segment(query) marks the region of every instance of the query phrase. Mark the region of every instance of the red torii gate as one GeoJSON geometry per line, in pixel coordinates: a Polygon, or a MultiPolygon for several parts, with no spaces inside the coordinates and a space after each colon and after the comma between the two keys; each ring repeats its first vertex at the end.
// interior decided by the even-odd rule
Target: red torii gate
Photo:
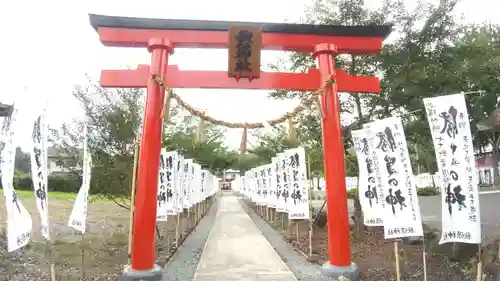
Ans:
{"type": "Polygon", "coordinates": [[[235,22],[184,20],[152,19],[104,16],[89,14],[91,25],[99,34],[100,41],[106,46],[147,48],[152,55],[151,66],[141,65],[135,70],[104,70],[101,74],[101,87],[147,88],[143,128],[138,165],[136,203],[134,223],[131,267],[124,269],[123,280],[161,280],[161,269],[155,263],[155,220],[159,157],[161,146],[161,119],[165,90],[152,77],[160,76],[169,88],[271,89],[313,91],[320,89],[327,80],[332,79],[336,82],[326,88],[321,98],[322,110],[322,124],[328,224],[328,246],[330,261],[323,266],[323,272],[327,275],[337,277],[341,275],[354,279],[358,278],[358,269],[351,261],[344,155],[340,117],[340,106],[337,92],[365,93],[375,93],[380,91],[380,81],[374,77],[352,76],[341,70],[335,69],[335,56],[341,53],[360,54],[376,54],[380,52],[383,40],[391,33],[392,26],[340,26],[235,22]],[[168,56],[173,53],[174,47],[187,48],[228,48],[228,29],[233,26],[253,27],[262,29],[262,49],[311,53],[317,58],[319,69],[311,69],[306,73],[290,73],[260,72],[260,78],[252,81],[229,78],[227,71],[181,71],[176,65],[168,65],[168,56]]]}

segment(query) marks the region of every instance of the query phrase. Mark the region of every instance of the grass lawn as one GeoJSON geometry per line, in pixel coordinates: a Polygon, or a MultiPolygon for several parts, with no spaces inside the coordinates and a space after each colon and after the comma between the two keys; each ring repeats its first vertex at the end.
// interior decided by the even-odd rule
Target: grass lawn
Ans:
{"type": "MultiPolygon", "coordinates": [[[[48,271],[48,251],[52,251],[51,257],[55,264],[56,280],[61,281],[81,281],[82,270],[85,275],[84,281],[107,280],[118,280],[124,265],[128,263],[128,249],[129,211],[116,205],[115,203],[100,196],[91,196],[88,206],[86,227],[86,232],[84,236],[67,226],[69,218],[77,193],[49,192],[49,210],[52,245],[48,244],[41,234],[39,217],[35,202],[33,191],[17,191],[21,201],[31,215],[33,222],[33,229],[29,244],[21,250],[8,254],[5,251],[7,247],[5,234],[6,222],[6,215],[4,199],[0,197],[0,280],[49,280],[48,271]],[[10,279],[1,278],[12,274],[10,279]]],[[[166,222],[157,222],[162,237],[156,237],[157,255],[159,262],[165,259],[171,254],[171,245],[176,232],[176,220],[174,216],[166,222]]],[[[187,222],[186,215],[184,215],[179,226],[183,235],[187,235],[189,226],[195,224],[187,222]]]]}

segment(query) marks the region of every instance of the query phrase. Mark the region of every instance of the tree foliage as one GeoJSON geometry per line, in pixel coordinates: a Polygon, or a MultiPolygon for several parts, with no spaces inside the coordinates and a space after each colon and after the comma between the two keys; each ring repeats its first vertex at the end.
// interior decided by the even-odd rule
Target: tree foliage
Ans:
{"type": "MultiPolygon", "coordinates": [[[[76,174],[82,173],[78,163],[82,163],[83,125],[86,124],[88,128],[88,146],[92,154],[93,164],[91,192],[100,194],[113,199],[129,197],[130,191],[135,142],[136,136],[140,134],[142,121],[144,94],[141,89],[102,89],[93,81],[89,79],[86,85],[75,85],[73,95],[81,103],[86,119],[79,121],[75,119],[72,123],[64,124],[59,131],[53,131],[52,140],[60,153],[66,157],[61,160],[63,165],[76,174]]],[[[169,150],[176,150],[182,153],[186,158],[191,158],[216,174],[238,163],[238,154],[227,149],[223,144],[220,138],[223,131],[209,124],[204,127],[204,141],[197,143],[194,138],[197,126],[195,118],[185,115],[178,106],[173,105],[165,129],[163,145],[169,150]]],[[[126,200],[117,200],[118,205],[127,206],[126,200]]]]}
{"type": "MultiPolygon", "coordinates": [[[[426,120],[422,98],[461,92],[484,90],[483,94],[473,94],[466,96],[477,149],[485,149],[492,145],[494,134],[477,133],[476,125],[486,119],[499,105],[498,82],[499,70],[498,26],[486,25],[461,25],[456,23],[453,13],[459,0],[432,2],[419,1],[411,10],[405,5],[405,1],[385,0],[376,9],[368,8],[362,0],[349,1],[343,0],[315,0],[305,19],[309,23],[339,25],[378,25],[392,23],[394,27],[393,34],[385,41],[381,54],[376,56],[339,55],[336,62],[338,68],[342,68],[354,75],[376,75],[381,77],[381,94],[371,95],[355,93],[341,93],[341,110],[344,132],[344,146],[348,152],[351,146],[350,130],[359,128],[363,124],[369,121],[396,115],[402,116],[405,123],[405,129],[414,169],[424,172],[435,172],[437,168],[428,123],[421,120],[426,120]]],[[[298,122],[299,134],[311,153],[321,156],[321,127],[317,116],[312,110],[300,115],[298,122]]],[[[290,53],[288,59],[270,67],[276,70],[298,71],[305,72],[316,64],[309,54],[290,53]]],[[[306,98],[309,93],[277,91],[271,93],[270,97],[277,99],[294,98],[306,98]]],[[[356,169],[350,158],[346,162],[348,174],[356,174],[356,169]]],[[[352,156],[346,153],[346,159],[352,156]]],[[[321,169],[320,163],[316,166],[321,169]]],[[[498,143],[496,147],[498,155],[498,143]]]]}

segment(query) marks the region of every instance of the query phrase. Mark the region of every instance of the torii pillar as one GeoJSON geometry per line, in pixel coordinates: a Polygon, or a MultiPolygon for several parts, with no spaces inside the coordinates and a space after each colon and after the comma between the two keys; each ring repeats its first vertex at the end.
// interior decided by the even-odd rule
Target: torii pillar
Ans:
{"type": "Polygon", "coordinates": [[[162,109],[165,89],[159,87],[152,79],[153,74],[160,76],[169,88],[265,89],[276,90],[315,91],[321,88],[327,80],[333,79],[336,83],[325,88],[321,101],[323,111],[322,122],[328,222],[328,250],[330,260],[322,267],[325,275],[335,277],[344,276],[352,280],[359,279],[359,270],[351,260],[344,154],[340,117],[340,104],[337,92],[364,93],[376,93],[380,91],[380,81],[374,76],[352,76],[339,69],[335,69],[335,55],[345,53],[363,55],[380,53],[383,40],[391,33],[392,26],[338,26],[295,24],[255,23],[185,20],[150,19],[104,16],[90,14],[90,23],[99,34],[100,40],[105,46],[134,47],[147,48],[152,54],[151,66],[142,65],[136,70],[104,70],[101,75],[101,87],[147,88],[145,115],[140,149],[132,250],[132,264],[124,270],[122,280],[132,281],[147,280],[161,280],[161,269],[155,263],[155,233],[156,203],[161,131],[160,113],[162,109]],[[314,68],[305,73],[260,72],[260,78],[252,81],[242,79],[238,81],[228,77],[228,71],[182,71],[172,65],[168,66],[168,57],[174,47],[209,48],[229,48],[228,29],[235,26],[242,26],[261,30],[263,34],[261,48],[267,50],[293,51],[312,54],[317,58],[319,69],[314,68]]]}

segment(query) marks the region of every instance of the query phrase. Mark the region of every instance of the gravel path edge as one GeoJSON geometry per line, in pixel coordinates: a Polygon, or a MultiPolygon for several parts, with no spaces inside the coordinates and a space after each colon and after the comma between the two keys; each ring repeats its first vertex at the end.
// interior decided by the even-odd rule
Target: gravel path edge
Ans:
{"type": "Polygon", "coordinates": [[[215,220],[218,209],[218,201],[220,198],[217,199],[203,218],[199,222],[193,231],[189,235],[172,257],[165,266],[163,272],[163,281],[179,281],[194,280],[194,276],[199,262],[201,258],[205,245],[215,220]]]}

